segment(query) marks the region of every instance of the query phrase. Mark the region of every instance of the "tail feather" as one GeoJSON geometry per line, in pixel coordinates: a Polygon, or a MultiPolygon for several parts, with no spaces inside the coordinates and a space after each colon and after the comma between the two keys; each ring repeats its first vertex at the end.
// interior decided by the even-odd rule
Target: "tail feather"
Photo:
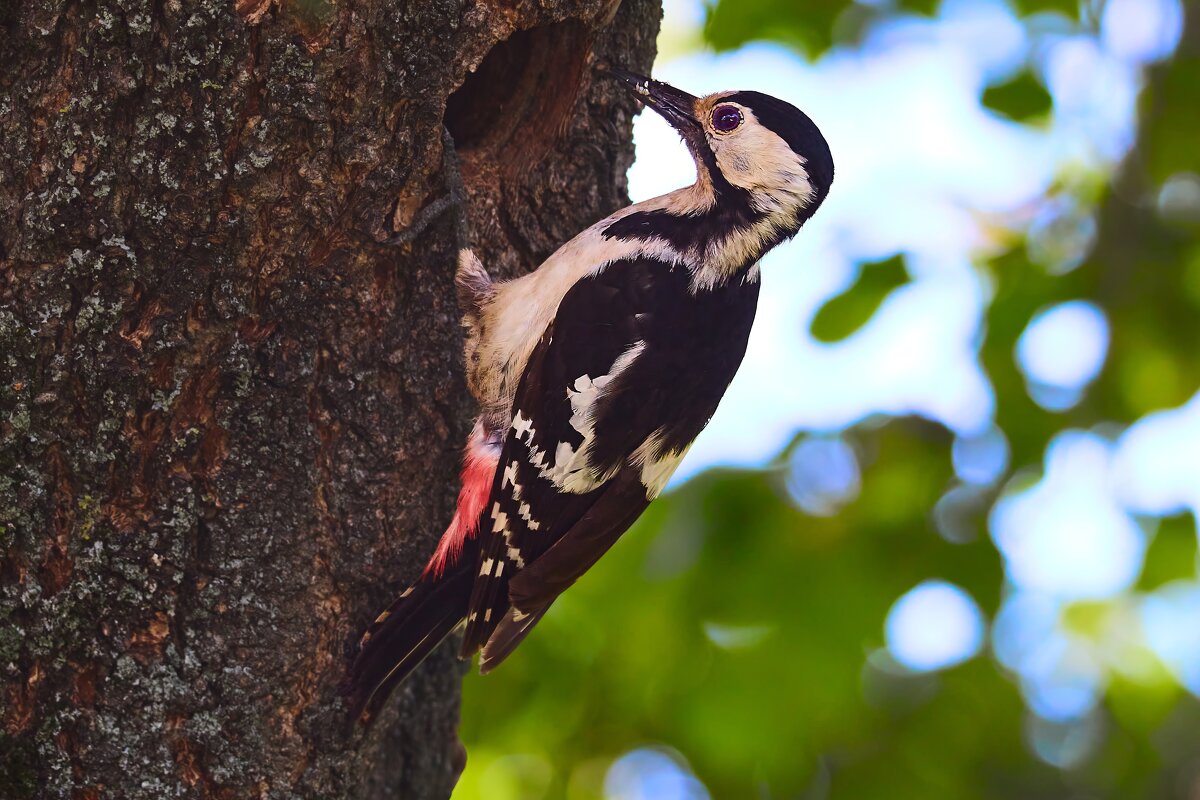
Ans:
{"type": "Polygon", "coordinates": [[[480,665],[480,674],[486,674],[496,667],[511,654],[548,610],[548,606],[529,613],[520,612],[515,608],[511,608],[491,635],[481,652],[480,665]]]}
{"type": "Polygon", "coordinates": [[[381,614],[364,635],[359,650],[342,683],[341,694],[347,698],[351,721],[360,720],[369,725],[390,694],[453,630],[464,618],[472,584],[472,569],[463,567],[464,558],[458,566],[447,571],[441,578],[423,577],[381,614]]]}

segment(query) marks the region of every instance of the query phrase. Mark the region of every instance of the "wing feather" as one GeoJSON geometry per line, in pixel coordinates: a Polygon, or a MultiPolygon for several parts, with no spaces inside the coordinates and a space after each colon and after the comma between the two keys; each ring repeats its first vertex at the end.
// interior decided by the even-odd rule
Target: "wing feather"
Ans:
{"type": "Polygon", "coordinates": [[[506,434],[490,497],[481,519],[479,566],[470,598],[462,656],[467,657],[486,645],[483,666],[491,669],[523,639],[559,593],[591,566],[639,516],[689,445],[710,418],[742,358],[757,297],[757,283],[694,294],[687,268],[648,257],[615,262],[570,289],[531,355],[515,394],[512,426],[506,434]]]}

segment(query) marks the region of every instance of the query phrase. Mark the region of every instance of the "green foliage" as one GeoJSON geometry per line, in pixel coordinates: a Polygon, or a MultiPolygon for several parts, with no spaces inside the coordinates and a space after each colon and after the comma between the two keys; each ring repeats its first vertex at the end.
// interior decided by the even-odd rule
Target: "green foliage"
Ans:
{"type": "MultiPolygon", "coordinates": [[[[726,1],[709,5],[704,28],[705,42],[719,51],[730,50],[755,41],[771,41],[785,44],[810,57],[818,56],[836,43],[852,43],[857,41],[870,22],[880,17],[880,12],[869,5],[837,0],[810,0],[803,2],[788,0],[750,0],[734,2],[726,1]]],[[[927,16],[932,15],[938,6],[937,0],[904,0],[898,5],[905,11],[927,16]]]]}
{"type": "Polygon", "coordinates": [[[1164,71],[1159,81],[1152,85],[1142,98],[1145,129],[1142,139],[1147,144],[1142,150],[1150,180],[1160,183],[1180,171],[1200,172],[1200,148],[1196,147],[1194,132],[1200,129],[1200,81],[1195,80],[1200,71],[1200,54],[1186,52],[1179,55],[1172,64],[1172,68],[1164,71]]]}
{"type": "MultiPolygon", "coordinates": [[[[771,787],[772,796],[796,796],[813,783],[826,761],[846,757],[876,766],[875,789],[881,789],[893,769],[912,776],[910,797],[921,797],[940,752],[913,753],[908,743],[879,752],[875,741],[880,725],[892,735],[908,729],[933,740],[969,703],[980,716],[1009,718],[1020,710],[1014,691],[992,672],[984,688],[968,677],[947,676],[949,692],[923,688],[921,701],[938,707],[931,719],[913,719],[912,688],[935,679],[863,667],[863,656],[883,646],[880,622],[895,598],[934,571],[954,580],[996,587],[1001,573],[994,549],[984,544],[950,545],[921,523],[909,527],[912,512],[931,506],[950,477],[944,437],[911,436],[897,427],[882,428],[869,445],[882,454],[864,481],[864,495],[837,515],[813,520],[788,505],[781,472],[711,472],[662,500],[617,547],[561,599],[520,651],[495,674],[466,680],[462,734],[469,743],[483,736],[512,753],[540,755],[554,777],[547,797],[566,796],[575,767],[656,740],[680,748],[716,797],[749,797],[760,783],[771,787]],[[882,453],[913,444],[921,468],[897,472],[882,453]]],[[[491,797],[490,764],[474,749],[458,797],[491,797]]],[[[970,797],[968,770],[956,783],[970,797]]],[[[1019,756],[1019,737],[1007,744],[1019,756]]]]}
{"type": "Polygon", "coordinates": [[[1020,73],[1005,83],[988,87],[981,96],[983,105],[1007,117],[1022,122],[1044,117],[1052,109],[1052,96],[1034,75],[1027,70],[1020,73]]]}
{"type": "Polygon", "coordinates": [[[842,14],[850,12],[853,6],[841,0],[816,0],[812,2],[798,3],[791,0],[749,0],[749,2],[724,2],[709,5],[704,31],[706,41],[717,50],[730,50],[755,40],[768,40],[781,42],[811,56],[816,56],[831,46],[834,41],[836,23],[842,14]]]}
{"type": "MultiPolygon", "coordinates": [[[[905,14],[933,16],[940,6],[939,0],[900,0],[890,3],[859,3],[842,0],[708,0],[704,28],[705,43],[719,51],[732,50],[754,41],[770,41],[790,46],[811,59],[819,56],[835,44],[856,44],[870,22],[890,15],[905,14]]],[[[1023,15],[1046,12],[1057,13],[1074,20],[1080,16],[1080,4],[1075,0],[1019,0],[1016,5],[1023,15]]]]}
{"type": "Polygon", "coordinates": [[[1174,581],[1193,578],[1196,574],[1198,562],[1196,525],[1191,516],[1181,515],[1162,520],[1148,548],[1138,588],[1144,591],[1152,590],[1174,581]]]}
{"type": "Polygon", "coordinates": [[[1069,18],[1078,18],[1082,7],[1088,10],[1090,17],[1101,4],[1095,0],[1016,0],[1013,4],[1017,11],[1023,16],[1029,16],[1040,13],[1056,13],[1069,18]]]}
{"type": "Polygon", "coordinates": [[[898,255],[878,263],[868,263],[861,266],[857,281],[844,292],[829,300],[816,314],[809,330],[815,339],[828,343],[847,338],[869,321],[890,293],[908,281],[908,275],[903,257],[898,255]]]}

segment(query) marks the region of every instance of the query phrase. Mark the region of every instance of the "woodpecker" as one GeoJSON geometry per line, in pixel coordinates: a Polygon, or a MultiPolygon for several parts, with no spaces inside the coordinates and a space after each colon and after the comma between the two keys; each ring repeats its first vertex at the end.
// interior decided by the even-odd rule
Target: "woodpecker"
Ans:
{"type": "Polygon", "coordinates": [[[367,630],[342,686],[354,718],[369,723],[390,693],[450,632],[465,624],[460,656],[466,660],[481,650],[480,671],[486,674],[509,655],[562,593],[606,552],[660,492],[712,415],[743,359],[760,289],[758,261],[768,250],[794,235],[819,207],[830,190],[834,169],[829,147],[812,119],[791,104],[755,91],[729,91],[696,97],[667,84],[610,67],[608,71],[676,129],[696,162],[695,184],[618,211],[581,232],[527,276],[494,283],[472,250],[460,250],[456,283],[463,319],[467,380],[481,410],[467,442],[457,511],[422,575],[367,630]]]}

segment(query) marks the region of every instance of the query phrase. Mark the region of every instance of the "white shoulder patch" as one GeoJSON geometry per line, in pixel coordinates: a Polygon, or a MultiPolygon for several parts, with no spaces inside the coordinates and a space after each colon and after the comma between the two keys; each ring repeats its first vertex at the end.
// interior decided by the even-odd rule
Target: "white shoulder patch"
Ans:
{"type": "Polygon", "coordinates": [[[558,443],[555,448],[554,466],[540,473],[563,491],[582,494],[592,490],[609,479],[612,474],[599,474],[588,466],[588,454],[595,435],[593,415],[599,401],[606,393],[607,387],[636,360],[647,344],[640,340],[632,345],[615,360],[608,373],[595,378],[585,375],[578,377],[566,392],[572,408],[571,425],[582,437],[583,441],[577,449],[564,442],[558,443]]]}

